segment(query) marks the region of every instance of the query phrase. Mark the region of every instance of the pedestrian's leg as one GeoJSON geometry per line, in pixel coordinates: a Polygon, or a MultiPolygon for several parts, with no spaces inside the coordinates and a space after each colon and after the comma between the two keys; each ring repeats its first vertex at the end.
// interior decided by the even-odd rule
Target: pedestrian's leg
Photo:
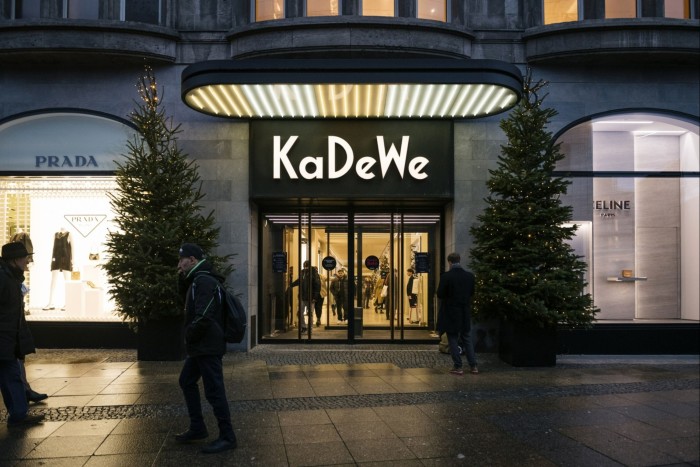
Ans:
{"type": "Polygon", "coordinates": [[[477,362],[476,358],[473,344],[471,336],[471,325],[469,324],[466,329],[462,331],[461,336],[464,349],[467,360],[469,365],[473,372],[477,372],[477,362]]]}
{"type": "Polygon", "coordinates": [[[202,432],[206,431],[206,426],[203,418],[200,395],[198,384],[201,374],[198,362],[196,357],[187,357],[184,363],[179,379],[179,384],[182,390],[186,404],[190,421],[190,425],[189,429],[194,432],[202,432]]]}
{"type": "Polygon", "coordinates": [[[448,343],[451,356],[453,360],[454,369],[462,369],[462,361],[458,344],[459,334],[455,333],[447,333],[448,343]]]}
{"type": "Polygon", "coordinates": [[[221,356],[206,356],[201,358],[201,370],[204,389],[206,399],[211,405],[218,424],[219,432],[219,439],[224,439],[233,442],[237,441],[232,426],[230,411],[226,395],[223,375],[222,360],[221,356]]]}
{"type": "Polygon", "coordinates": [[[0,390],[6,407],[8,412],[8,422],[15,422],[23,420],[27,416],[28,406],[24,385],[22,381],[18,360],[14,358],[10,360],[0,360],[0,390]]]}

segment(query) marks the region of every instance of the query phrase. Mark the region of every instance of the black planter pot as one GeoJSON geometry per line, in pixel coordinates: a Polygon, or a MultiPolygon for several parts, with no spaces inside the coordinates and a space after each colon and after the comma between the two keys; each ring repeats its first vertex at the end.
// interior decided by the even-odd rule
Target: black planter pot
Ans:
{"type": "Polygon", "coordinates": [[[183,321],[180,317],[166,320],[152,320],[139,324],[137,335],[137,357],[139,361],[178,361],[184,359],[185,354],[183,321]]]}
{"type": "Polygon", "coordinates": [[[544,367],[556,365],[557,340],[557,328],[553,326],[542,328],[532,324],[507,321],[502,321],[500,325],[499,340],[499,358],[512,366],[521,367],[544,367]]]}

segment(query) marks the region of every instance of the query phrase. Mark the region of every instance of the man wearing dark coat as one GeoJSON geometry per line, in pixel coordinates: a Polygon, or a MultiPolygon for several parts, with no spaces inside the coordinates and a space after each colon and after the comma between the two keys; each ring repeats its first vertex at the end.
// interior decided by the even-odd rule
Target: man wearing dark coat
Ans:
{"type": "Polygon", "coordinates": [[[176,441],[183,443],[206,439],[209,434],[203,417],[198,382],[202,378],[205,397],[211,406],[218,423],[219,435],[217,439],[203,447],[202,453],[216,453],[237,448],[237,443],[231,421],[230,411],[225,391],[223,375],[222,358],[226,351],[222,310],[222,301],[219,286],[225,279],[213,270],[213,265],[205,259],[202,249],[196,244],[184,243],[179,250],[178,270],[185,282],[187,289],[185,300],[185,340],[187,355],[178,381],[184,396],[190,420],[189,429],[175,436],[176,441]]]}
{"type": "Polygon", "coordinates": [[[33,351],[33,341],[24,317],[24,299],[22,291],[25,270],[29,259],[29,254],[23,244],[19,242],[13,242],[2,246],[0,262],[0,390],[9,415],[7,422],[8,426],[27,426],[39,423],[43,420],[44,415],[29,415],[27,396],[23,380],[19,358],[33,351]]]}
{"type": "Polygon", "coordinates": [[[473,274],[462,267],[460,263],[460,255],[456,253],[450,253],[447,258],[450,269],[441,275],[440,281],[437,292],[437,296],[441,300],[438,315],[437,331],[441,334],[446,332],[450,351],[454,364],[449,373],[459,376],[463,375],[461,352],[459,345],[460,337],[472,374],[478,374],[477,363],[471,338],[471,301],[475,286],[475,279],[473,274]]]}

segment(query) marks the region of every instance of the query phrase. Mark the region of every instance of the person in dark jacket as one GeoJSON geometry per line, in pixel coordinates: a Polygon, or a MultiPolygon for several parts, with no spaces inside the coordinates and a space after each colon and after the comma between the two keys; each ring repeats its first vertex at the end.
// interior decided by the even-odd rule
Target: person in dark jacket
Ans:
{"type": "Polygon", "coordinates": [[[7,420],[8,426],[26,426],[39,423],[44,419],[43,415],[28,415],[28,404],[19,359],[28,353],[26,337],[29,332],[24,317],[24,300],[22,292],[25,271],[27,266],[29,255],[24,245],[18,242],[12,242],[2,246],[0,262],[0,390],[9,415],[7,420]]]}
{"type": "Polygon", "coordinates": [[[341,268],[331,282],[331,293],[333,294],[337,312],[338,321],[341,323],[347,321],[348,280],[346,269],[341,268]]]}
{"type": "Polygon", "coordinates": [[[473,375],[478,373],[477,363],[471,339],[471,301],[475,286],[475,279],[473,273],[464,269],[460,264],[460,254],[451,252],[446,258],[451,269],[441,275],[437,293],[437,297],[441,300],[438,315],[437,331],[441,334],[446,332],[450,351],[454,364],[453,368],[450,373],[458,376],[463,375],[461,353],[459,345],[460,337],[473,375]]]}
{"type": "Polygon", "coordinates": [[[301,307],[299,311],[299,321],[302,333],[307,332],[307,321],[309,333],[313,326],[313,312],[317,300],[320,295],[321,285],[320,277],[316,267],[312,267],[309,260],[303,262],[303,268],[300,277],[290,284],[290,288],[300,286],[301,300],[301,307]]]}
{"type": "Polygon", "coordinates": [[[222,362],[222,358],[226,351],[222,310],[222,303],[219,286],[225,279],[213,270],[212,264],[205,259],[202,249],[196,244],[184,243],[179,250],[178,270],[187,286],[185,301],[185,340],[187,355],[178,381],[184,396],[190,420],[189,429],[175,436],[176,441],[184,443],[208,438],[208,431],[203,418],[198,381],[202,379],[205,397],[211,405],[218,424],[219,437],[201,450],[205,453],[216,453],[236,448],[237,443],[231,421],[230,411],[224,385],[222,362]]]}

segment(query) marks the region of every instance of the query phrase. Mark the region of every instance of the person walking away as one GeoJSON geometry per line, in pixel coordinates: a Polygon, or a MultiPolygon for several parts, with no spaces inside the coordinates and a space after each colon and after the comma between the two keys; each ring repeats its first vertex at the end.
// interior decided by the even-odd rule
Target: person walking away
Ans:
{"type": "Polygon", "coordinates": [[[420,319],[418,315],[418,311],[417,307],[418,303],[418,297],[416,293],[414,293],[414,281],[416,281],[415,272],[413,268],[410,268],[406,270],[408,277],[406,289],[406,294],[408,298],[409,306],[409,315],[407,319],[411,324],[416,324],[420,323],[420,319]],[[413,317],[414,311],[417,319],[413,322],[413,317]]]}
{"type": "Polygon", "coordinates": [[[222,309],[218,287],[224,281],[223,277],[215,272],[211,263],[205,259],[204,252],[197,244],[186,243],[181,246],[179,253],[178,271],[187,289],[185,300],[185,340],[187,355],[179,378],[179,382],[186,404],[190,422],[187,430],[174,436],[176,441],[182,443],[206,439],[209,434],[203,418],[198,381],[202,380],[205,396],[212,408],[218,424],[219,438],[201,448],[203,453],[216,453],[237,448],[237,442],[232,425],[229,407],[223,377],[222,358],[226,351],[226,347],[222,309]]]}
{"type": "Polygon", "coordinates": [[[460,337],[472,375],[478,373],[477,363],[471,339],[471,300],[474,293],[475,279],[473,274],[462,267],[460,263],[460,254],[451,252],[447,257],[449,270],[441,275],[437,291],[437,297],[441,300],[438,315],[437,329],[439,334],[446,333],[450,352],[454,365],[449,373],[460,376],[464,374],[459,343],[460,337]]]}
{"type": "Polygon", "coordinates": [[[348,280],[345,268],[341,268],[337,273],[331,284],[331,292],[333,293],[336,306],[338,321],[342,323],[347,320],[347,314],[346,303],[348,295],[348,280]]]}
{"type": "Polygon", "coordinates": [[[7,427],[35,425],[43,421],[44,415],[28,415],[28,402],[19,359],[29,352],[28,348],[24,348],[20,338],[26,332],[21,330],[27,325],[24,319],[24,301],[22,290],[24,275],[30,255],[23,244],[19,242],[12,242],[2,246],[0,257],[0,389],[8,414],[7,427]]]}

